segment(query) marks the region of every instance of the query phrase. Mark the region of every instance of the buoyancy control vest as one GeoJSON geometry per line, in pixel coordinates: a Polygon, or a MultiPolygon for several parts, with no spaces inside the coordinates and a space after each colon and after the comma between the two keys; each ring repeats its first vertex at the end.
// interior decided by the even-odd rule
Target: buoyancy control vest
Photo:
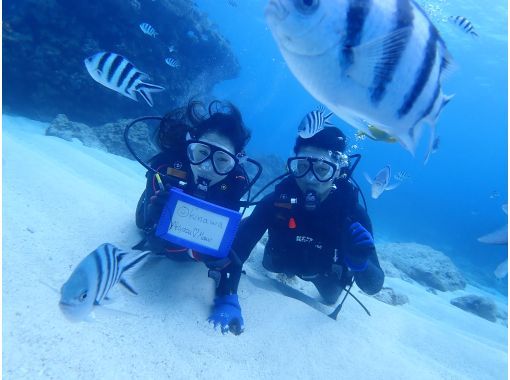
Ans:
{"type": "Polygon", "coordinates": [[[272,198],[274,210],[268,231],[269,237],[264,254],[263,265],[268,270],[289,275],[309,276],[319,274],[331,273],[333,265],[343,265],[343,252],[345,248],[345,234],[347,221],[351,218],[358,219],[358,190],[346,180],[337,181],[336,187],[320,205],[313,211],[306,210],[304,206],[305,198],[293,178],[287,178],[276,186],[272,198]]]}

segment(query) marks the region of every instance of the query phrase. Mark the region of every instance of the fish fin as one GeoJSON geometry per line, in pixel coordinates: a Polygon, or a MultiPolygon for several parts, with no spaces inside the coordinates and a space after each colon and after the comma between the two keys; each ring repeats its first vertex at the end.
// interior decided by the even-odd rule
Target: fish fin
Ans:
{"type": "Polygon", "coordinates": [[[144,82],[140,82],[138,85],[138,86],[137,90],[144,89],[150,92],[160,92],[165,90],[165,88],[161,86],[144,82]]]}
{"type": "Polygon", "coordinates": [[[336,126],[332,123],[328,121],[325,121],[324,124],[324,126],[330,127],[334,127],[336,126]]]}
{"type": "Polygon", "coordinates": [[[324,113],[325,112],[325,108],[324,105],[321,104],[317,107],[317,111],[320,112],[324,113]]]}
{"type": "Polygon", "coordinates": [[[144,99],[148,104],[151,107],[153,107],[153,101],[151,95],[149,91],[145,91],[144,89],[139,89],[137,90],[136,90],[144,99]]]}
{"type": "Polygon", "coordinates": [[[408,131],[408,133],[398,135],[396,137],[401,145],[407,150],[410,152],[413,157],[415,156],[416,146],[416,141],[414,137],[415,127],[414,127],[408,131]]]}
{"type": "MultiPolygon", "coordinates": [[[[427,164],[431,154],[434,150],[434,143],[436,139],[436,133],[435,129],[436,120],[427,120],[427,121],[431,128],[431,131],[429,139],[429,144],[426,156],[424,161],[424,165],[427,164]]],[[[451,95],[443,95],[442,103],[436,115],[439,115],[443,107],[447,105],[455,95],[453,94],[451,95]]]]}
{"type": "Polygon", "coordinates": [[[403,182],[397,182],[395,183],[394,183],[390,185],[390,184],[386,186],[384,190],[386,191],[395,189],[400,186],[400,184],[403,182]]]}
{"type": "Polygon", "coordinates": [[[441,61],[440,74],[440,78],[441,82],[447,79],[458,69],[458,65],[455,62],[450,52],[447,50],[445,46],[443,46],[443,56],[441,61]]]}
{"type": "Polygon", "coordinates": [[[138,294],[134,289],[125,279],[121,278],[119,282],[122,285],[130,292],[135,295],[139,295],[138,294]]]}
{"type": "Polygon", "coordinates": [[[346,112],[342,114],[342,119],[356,129],[362,132],[363,133],[368,137],[374,140],[376,140],[376,139],[371,132],[369,128],[369,123],[366,122],[361,118],[355,115],[346,112]]]}
{"type": "Polygon", "coordinates": [[[128,254],[133,258],[129,258],[129,262],[126,254],[122,254],[121,258],[126,257],[126,262],[125,264],[122,260],[122,271],[124,272],[132,269],[146,258],[152,252],[150,251],[145,251],[139,254],[128,254]]]}
{"type": "Polygon", "coordinates": [[[433,150],[434,143],[435,139],[435,125],[431,125],[431,130],[429,140],[429,144],[426,155],[424,161],[424,165],[426,165],[427,164],[431,154],[432,154],[433,150]]]}
{"type": "Polygon", "coordinates": [[[333,114],[333,112],[329,112],[328,114],[324,116],[324,120],[327,121],[333,114]]]}
{"type": "Polygon", "coordinates": [[[365,178],[368,182],[368,183],[372,185],[373,183],[373,181],[369,175],[365,172],[363,173],[365,178]]]}
{"type": "Polygon", "coordinates": [[[353,64],[349,65],[345,73],[350,78],[364,87],[370,87],[378,77],[385,77],[394,65],[394,61],[399,57],[400,53],[405,47],[409,36],[412,33],[413,27],[404,27],[383,36],[351,48],[353,57],[353,64]]]}
{"type": "Polygon", "coordinates": [[[136,90],[144,99],[148,104],[149,106],[153,107],[153,102],[151,94],[153,92],[158,92],[166,90],[165,89],[165,88],[160,86],[143,82],[140,82],[137,89],[136,90]]]}

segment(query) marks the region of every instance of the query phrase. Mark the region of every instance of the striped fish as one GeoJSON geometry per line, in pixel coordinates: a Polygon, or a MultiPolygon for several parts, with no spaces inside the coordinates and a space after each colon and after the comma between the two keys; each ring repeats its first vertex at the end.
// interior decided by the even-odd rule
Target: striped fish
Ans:
{"type": "Polygon", "coordinates": [[[312,137],[326,127],[334,125],[327,120],[334,114],[332,113],[325,114],[325,110],[324,107],[319,107],[318,109],[310,112],[305,115],[298,127],[298,133],[300,137],[306,139],[312,137]]]}
{"type": "Polygon", "coordinates": [[[176,68],[180,67],[180,64],[178,60],[170,57],[169,57],[165,59],[165,63],[171,67],[176,68]]]}
{"type": "Polygon", "coordinates": [[[465,33],[469,34],[474,37],[478,37],[478,34],[474,31],[474,27],[472,23],[466,18],[462,16],[450,16],[448,19],[449,21],[458,27],[462,29],[465,33]]]}
{"type": "Polygon", "coordinates": [[[68,280],[64,284],[61,289],[60,308],[66,317],[73,321],[83,320],[92,310],[95,305],[99,305],[106,296],[112,287],[119,283],[123,285],[132,293],[137,294],[129,284],[121,277],[125,272],[139,263],[150,253],[149,251],[138,254],[131,255],[109,243],[100,246],[85,257],[75,269],[68,280]]]}
{"type": "Polygon", "coordinates": [[[413,0],[334,0],[322,1],[270,0],[265,11],[266,20],[280,51],[293,74],[313,97],[355,128],[373,137],[367,125],[373,125],[395,138],[414,155],[424,125],[429,125],[431,129],[427,159],[431,151],[435,135],[435,125],[441,111],[452,97],[443,95],[442,81],[446,72],[453,67],[451,57],[442,38],[423,10],[413,0]]]}
{"type": "Polygon", "coordinates": [[[143,33],[155,38],[158,34],[154,27],[147,23],[141,23],[139,26],[143,33]]]}
{"type": "Polygon", "coordinates": [[[94,80],[106,87],[134,100],[137,101],[136,93],[139,93],[152,108],[153,102],[151,92],[159,92],[164,90],[163,87],[145,82],[144,81],[149,79],[149,76],[140,71],[130,62],[125,58],[120,55],[109,52],[100,52],[85,59],[84,62],[87,70],[94,80]]]}

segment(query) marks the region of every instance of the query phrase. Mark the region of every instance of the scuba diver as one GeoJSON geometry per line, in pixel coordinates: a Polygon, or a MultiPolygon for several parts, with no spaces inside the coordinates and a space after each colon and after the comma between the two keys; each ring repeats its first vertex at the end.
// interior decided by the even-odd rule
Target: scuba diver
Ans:
{"type": "MultiPolygon", "coordinates": [[[[241,206],[241,199],[253,184],[260,173],[250,182],[242,164],[245,146],[250,138],[250,131],[245,127],[239,110],[232,104],[216,100],[211,102],[207,108],[202,102],[190,101],[188,106],[171,111],[162,120],[155,136],[155,142],[161,152],[149,161],[150,169],[146,174],[147,180],[146,188],[139,201],[136,213],[136,224],[144,233],[145,237],[134,249],[149,250],[158,255],[163,255],[176,261],[191,260],[204,262],[209,269],[209,276],[217,282],[213,308],[208,320],[216,326],[219,324],[223,333],[230,331],[238,336],[243,330],[243,320],[237,294],[238,279],[232,283],[232,268],[237,268],[242,264],[231,255],[221,258],[201,253],[196,250],[172,243],[158,236],[155,232],[164,208],[168,201],[171,189],[180,189],[193,197],[238,212],[241,206]],[[232,265],[232,261],[236,261],[237,265],[232,265]],[[156,173],[163,173],[161,177],[156,173]]],[[[247,159],[256,164],[261,171],[260,165],[253,160],[247,159]]]]}
{"type": "MultiPolygon", "coordinates": [[[[384,274],[379,264],[373,239],[371,222],[365,210],[358,202],[358,191],[349,178],[348,159],[344,152],[346,145],[346,136],[337,127],[326,127],[307,139],[298,136],[294,148],[295,157],[288,158],[287,167],[290,175],[275,186],[275,190],[257,203],[251,215],[242,221],[232,247],[243,263],[267,230],[268,236],[262,263],[265,269],[274,273],[282,273],[289,277],[297,276],[303,280],[312,282],[326,304],[335,304],[344,288],[348,294],[354,280],[363,292],[371,295],[380,291],[384,281],[384,274]]],[[[231,278],[238,278],[242,269],[238,266],[231,278]]],[[[340,307],[334,313],[335,320],[340,307]]]]}

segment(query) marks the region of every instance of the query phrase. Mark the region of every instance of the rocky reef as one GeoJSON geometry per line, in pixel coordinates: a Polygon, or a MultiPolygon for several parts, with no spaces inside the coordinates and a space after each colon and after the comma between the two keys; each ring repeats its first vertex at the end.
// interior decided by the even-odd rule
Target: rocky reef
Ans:
{"type": "Polygon", "coordinates": [[[441,291],[452,291],[466,288],[466,283],[462,275],[458,269],[450,259],[440,251],[435,250],[428,246],[415,243],[389,243],[378,245],[378,254],[381,260],[381,265],[384,270],[386,275],[392,277],[399,277],[405,280],[413,280],[424,286],[441,291]]]}
{"type": "Polygon", "coordinates": [[[51,121],[58,114],[65,114],[72,120],[94,125],[102,124],[124,118],[132,118],[147,114],[162,114],[168,110],[186,103],[191,96],[203,96],[208,94],[216,83],[237,77],[240,67],[227,42],[217,31],[205,14],[201,13],[192,0],[93,0],[89,1],[41,0],[20,0],[5,3],[3,9],[3,50],[4,110],[45,121],[51,121]],[[166,90],[153,96],[155,105],[153,110],[141,98],[136,102],[95,82],[85,68],[84,59],[101,51],[110,51],[124,56],[140,70],[151,77],[151,83],[163,86],[166,90]],[[155,37],[144,34],[139,25],[145,22],[153,26],[159,34],[155,37]],[[171,67],[164,62],[168,56],[179,60],[179,67],[171,67]]]}
{"type": "Polygon", "coordinates": [[[468,295],[466,296],[458,297],[451,300],[450,303],[455,306],[471,313],[479,316],[492,322],[496,322],[499,316],[497,307],[495,303],[491,300],[487,298],[476,295],[468,295]]]}

